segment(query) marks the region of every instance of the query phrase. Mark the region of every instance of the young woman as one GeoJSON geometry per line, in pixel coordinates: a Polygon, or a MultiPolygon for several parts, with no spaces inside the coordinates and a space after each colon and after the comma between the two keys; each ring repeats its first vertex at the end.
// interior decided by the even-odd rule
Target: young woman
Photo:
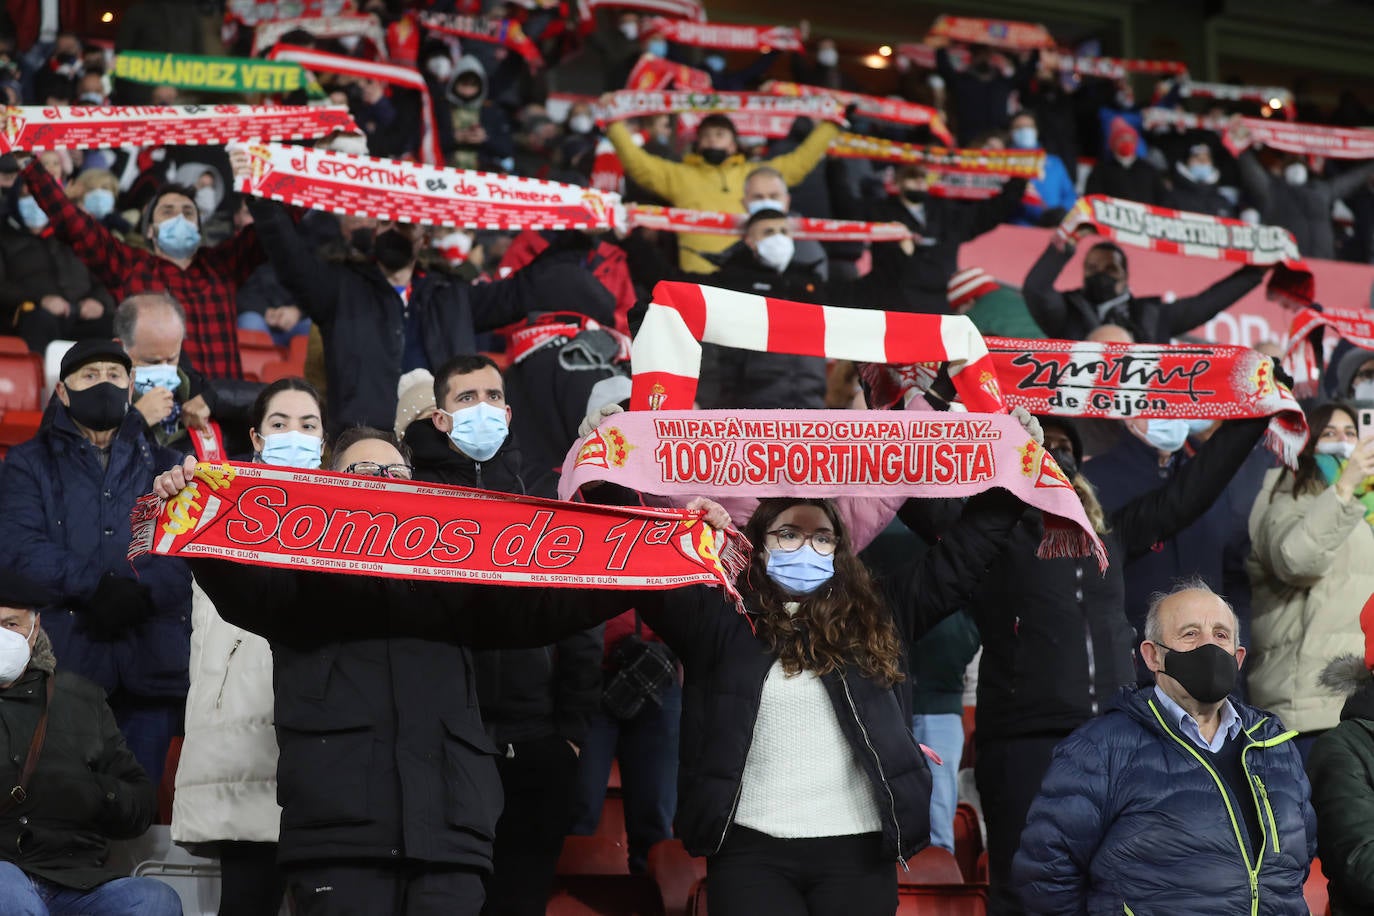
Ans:
{"type": "Polygon", "coordinates": [[[1316,735],[1338,724],[1343,699],[1318,683],[1317,674],[1330,658],[1349,653],[1363,654],[1364,640],[1359,621],[1361,607],[1374,591],[1374,494],[1369,486],[1374,470],[1374,439],[1357,429],[1356,410],[1342,403],[1329,403],[1309,411],[1310,440],[1299,457],[1296,472],[1281,468],[1269,472],[1249,518],[1252,550],[1248,562],[1253,591],[1252,644],[1247,662],[1252,703],[1280,717],[1286,726],[1299,731],[1298,745],[1305,755],[1316,735]]]}
{"type": "MultiPolygon", "coordinates": [[[[223,620],[198,584],[193,589],[193,625],[185,740],[177,773],[172,826],[174,840],[220,858],[222,874],[219,916],[254,916],[277,913],[286,886],[275,862],[281,810],[276,801],[277,742],[273,726],[272,658],[267,640],[223,620]]],[[[273,465],[312,469],[321,466],[324,409],[317,391],[302,378],[284,378],[264,388],[251,410],[253,461],[273,465]]]]}
{"type": "Polygon", "coordinates": [[[766,499],[755,510],[745,531],[757,551],[740,583],[748,611],[742,616],[718,591],[700,587],[638,596],[640,614],[681,659],[685,672],[676,830],[691,853],[708,857],[708,906],[713,916],[744,914],[891,914],[897,907],[896,864],[928,844],[931,782],[930,768],[911,735],[905,670],[908,647],[939,620],[961,608],[1007,540],[1025,506],[998,489],[970,499],[959,522],[923,559],[882,584],[874,581],[854,552],[845,524],[829,500],[766,499]]]}

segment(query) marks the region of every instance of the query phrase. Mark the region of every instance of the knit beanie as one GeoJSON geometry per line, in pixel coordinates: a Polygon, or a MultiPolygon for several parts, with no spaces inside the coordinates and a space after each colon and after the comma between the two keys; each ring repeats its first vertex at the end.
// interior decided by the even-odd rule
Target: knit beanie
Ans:
{"type": "Polygon", "coordinates": [[[433,376],[427,369],[416,369],[403,375],[398,382],[398,403],[394,431],[398,439],[402,439],[408,426],[417,419],[431,415],[436,407],[433,390],[434,380],[433,376]]]}
{"type": "Polygon", "coordinates": [[[947,286],[947,294],[950,307],[956,314],[962,314],[968,311],[979,298],[998,289],[1000,284],[980,267],[971,267],[954,274],[947,286]]]}

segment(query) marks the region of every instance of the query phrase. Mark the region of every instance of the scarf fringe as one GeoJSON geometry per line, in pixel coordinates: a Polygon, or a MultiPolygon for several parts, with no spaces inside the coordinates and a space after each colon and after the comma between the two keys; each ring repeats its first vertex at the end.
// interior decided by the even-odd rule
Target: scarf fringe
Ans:
{"type": "Polygon", "coordinates": [[[725,576],[724,589],[734,602],[739,613],[747,616],[743,599],[737,585],[738,581],[746,572],[752,561],[753,547],[747,538],[731,529],[725,539],[725,549],[719,552],[719,561],[725,576]]]}
{"type": "Polygon", "coordinates": [[[130,561],[146,555],[152,552],[157,524],[162,512],[165,501],[156,494],[151,493],[137,498],[131,512],[132,536],[127,556],[130,561]]]}
{"type": "Polygon", "coordinates": [[[1055,524],[1046,516],[1044,535],[1037,549],[1037,557],[1044,559],[1071,558],[1091,555],[1096,558],[1100,573],[1104,573],[1108,565],[1108,559],[1104,548],[1100,542],[1096,542],[1079,529],[1062,524],[1055,524]]]}
{"type": "Polygon", "coordinates": [[[1296,469],[1299,455],[1305,443],[1305,437],[1284,436],[1276,427],[1276,421],[1271,421],[1271,425],[1267,428],[1262,441],[1265,447],[1276,455],[1289,469],[1296,469]]]}

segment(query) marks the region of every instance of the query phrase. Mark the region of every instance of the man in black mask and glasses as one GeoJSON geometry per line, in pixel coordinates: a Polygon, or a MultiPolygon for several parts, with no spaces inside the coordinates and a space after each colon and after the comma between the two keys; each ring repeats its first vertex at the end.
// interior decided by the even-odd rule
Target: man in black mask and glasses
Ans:
{"type": "Polygon", "coordinates": [[[155,784],[160,780],[170,736],[180,730],[188,684],[191,576],[182,560],[149,556],[130,563],[126,556],[131,533],[130,515],[135,500],[150,491],[155,473],[183,455],[148,442],[144,417],[131,408],[131,360],[118,342],[94,339],[77,342],[61,360],[59,381],[35,438],[10,449],[0,476],[0,568],[16,571],[60,596],[59,604],[44,612],[44,627],[65,667],[104,688],[129,748],[155,784]]]}
{"type": "Polygon", "coordinates": [[[1140,652],[1156,679],[1155,686],[1122,688],[1111,711],[1081,728],[1059,745],[1024,830],[1012,873],[1027,913],[1105,912],[1152,913],[1246,912],[1306,915],[1303,887],[1316,845],[1315,820],[1301,758],[1290,733],[1275,718],[1228,697],[1246,653],[1237,641],[1238,621],[1230,605],[1200,580],[1189,580],[1152,600],[1140,652]]]}

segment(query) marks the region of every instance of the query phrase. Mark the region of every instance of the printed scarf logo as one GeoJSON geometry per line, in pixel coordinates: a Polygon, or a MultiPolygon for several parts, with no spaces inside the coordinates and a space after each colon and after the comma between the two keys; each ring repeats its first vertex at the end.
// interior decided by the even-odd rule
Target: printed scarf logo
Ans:
{"type": "Polygon", "coordinates": [[[15,107],[0,109],[0,153],[21,151],[36,152],[57,149],[100,149],[173,145],[222,145],[237,141],[316,139],[336,131],[359,132],[355,123],[344,106],[258,106],[224,104],[216,105],[137,106],[15,107]]]}
{"type": "MultiPolygon", "coordinates": [[[[171,85],[178,88],[208,92],[284,94],[304,90],[314,97],[324,97],[321,88],[299,64],[273,62],[241,58],[168,54],[138,51],[121,51],[114,59],[114,76],[132,82],[156,85],[171,85]]],[[[369,22],[376,22],[370,17],[363,17],[369,22]]]]}

